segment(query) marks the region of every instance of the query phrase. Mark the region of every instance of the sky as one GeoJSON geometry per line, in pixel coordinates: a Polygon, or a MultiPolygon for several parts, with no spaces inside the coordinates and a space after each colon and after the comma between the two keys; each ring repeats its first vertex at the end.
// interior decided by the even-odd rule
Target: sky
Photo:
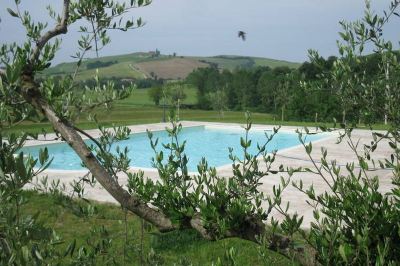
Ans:
{"type": "MultiPolygon", "coordinates": [[[[136,18],[141,17],[146,23],[145,27],[127,32],[111,32],[112,43],[100,52],[100,56],[113,55],[159,49],[163,54],[194,55],[199,56],[232,55],[256,56],[298,62],[302,62],[308,59],[307,50],[311,48],[319,51],[322,56],[337,55],[337,49],[336,42],[340,29],[339,20],[353,21],[363,16],[364,0],[249,0],[245,1],[233,0],[153,0],[152,4],[146,7],[136,9],[128,16],[136,18]],[[246,31],[248,40],[243,41],[236,36],[239,30],[246,31]]],[[[0,43],[23,42],[25,32],[17,19],[7,14],[6,7],[15,7],[14,0],[0,0],[0,43]]],[[[22,0],[22,10],[28,10],[36,21],[50,21],[45,7],[51,2],[56,10],[61,10],[61,0],[22,0]]],[[[63,43],[55,59],[56,63],[74,60],[70,57],[77,51],[78,27],[74,26],[70,30],[68,36],[62,36],[63,43]]],[[[393,43],[398,47],[400,19],[395,17],[385,30],[385,37],[397,42],[393,43]]],[[[391,0],[372,0],[372,6],[380,15],[389,5],[391,0]]]]}

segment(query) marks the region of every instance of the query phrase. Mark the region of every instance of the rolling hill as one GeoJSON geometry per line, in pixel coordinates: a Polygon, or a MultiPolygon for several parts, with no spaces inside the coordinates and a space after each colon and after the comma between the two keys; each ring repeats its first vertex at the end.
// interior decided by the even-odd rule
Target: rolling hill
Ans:
{"type": "MultiPolygon", "coordinates": [[[[78,80],[84,80],[92,78],[98,68],[99,74],[102,78],[139,79],[146,78],[183,79],[195,69],[212,66],[221,69],[233,70],[239,68],[248,68],[258,66],[267,66],[271,67],[286,66],[292,68],[297,68],[300,64],[298,63],[272,59],[264,58],[240,56],[224,55],[209,57],[181,56],[164,55],[153,52],[140,53],[136,53],[114,56],[109,56],[85,60],[80,67],[77,77],[78,80]]],[[[74,73],[76,64],[72,62],[70,63],[62,63],[47,70],[42,74],[47,75],[60,76],[74,73]]]]}

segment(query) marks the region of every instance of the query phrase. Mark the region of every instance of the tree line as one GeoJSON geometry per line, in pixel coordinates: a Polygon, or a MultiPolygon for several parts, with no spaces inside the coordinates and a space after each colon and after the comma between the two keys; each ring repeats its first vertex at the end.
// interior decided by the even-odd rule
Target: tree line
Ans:
{"type": "Polygon", "coordinates": [[[107,61],[105,62],[97,60],[97,61],[87,63],[86,67],[89,71],[89,69],[94,69],[106,67],[113,65],[118,63],[119,62],[115,60],[113,61],[107,61]]]}
{"type": "MultiPolygon", "coordinates": [[[[246,110],[275,114],[276,119],[283,120],[312,121],[331,121],[335,118],[339,121],[345,120],[358,123],[362,117],[366,121],[383,119],[380,108],[375,108],[375,112],[361,115],[359,105],[364,103],[351,104],[346,101],[347,95],[341,89],[341,85],[335,86],[321,82],[320,76],[330,71],[338,58],[332,55],[326,59],[320,56],[310,62],[305,62],[297,69],[286,67],[259,67],[247,69],[242,68],[231,71],[225,70],[221,71],[216,68],[203,68],[195,70],[185,80],[197,88],[198,108],[207,110],[211,109],[246,110]],[[302,85],[311,82],[320,83],[320,86],[307,87],[302,85]]],[[[351,68],[354,73],[363,74],[366,79],[374,79],[380,75],[379,69],[380,55],[373,54],[360,57],[360,61],[351,68]]],[[[373,103],[377,107],[382,105],[383,95],[377,92],[373,103]]]]}

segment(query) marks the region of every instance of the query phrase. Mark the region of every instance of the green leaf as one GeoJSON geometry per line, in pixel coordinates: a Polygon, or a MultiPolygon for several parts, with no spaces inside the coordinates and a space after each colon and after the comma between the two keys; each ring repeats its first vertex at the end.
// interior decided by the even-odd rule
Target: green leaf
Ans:
{"type": "Polygon", "coordinates": [[[47,161],[49,157],[48,155],[48,151],[47,147],[44,149],[39,151],[39,161],[42,166],[46,161],[47,161]]]}
{"type": "Polygon", "coordinates": [[[312,143],[310,142],[309,144],[305,146],[307,154],[311,154],[312,150],[312,143]]]}
{"type": "Polygon", "coordinates": [[[43,260],[43,259],[39,251],[37,250],[35,250],[35,254],[37,258],[37,259],[42,260],[43,260]]]}
{"type": "Polygon", "coordinates": [[[342,245],[340,245],[339,250],[339,252],[342,258],[346,263],[348,262],[344,246],[342,245]]]}
{"type": "Polygon", "coordinates": [[[393,149],[396,149],[397,147],[395,143],[393,142],[389,142],[389,146],[393,149]]]}
{"type": "Polygon", "coordinates": [[[341,32],[339,32],[339,34],[344,41],[348,41],[349,39],[349,38],[348,34],[341,32]]]}
{"type": "Polygon", "coordinates": [[[367,162],[362,158],[360,158],[360,167],[364,170],[368,170],[369,167],[368,166],[367,162]]]}
{"type": "Polygon", "coordinates": [[[27,177],[27,172],[26,168],[24,164],[23,157],[23,153],[20,153],[16,161],[17,171],[18,175],[24,179],[27,177]]]}
{"type": "Polygon", "coordinates": [[[23,246],[22,249],[22,255],[25,262],[28,262],[29,260],[29,249],[25,246],[23,246]]]}
{"type": "Polygon", "coordinates": [[[15,17],[17,17],[18,19],[19,15],[11,9],[9,8],[7,8],[8,13],[12,16],[15,17]]]}
{"type": "Polygon", "coordinates": [[[240,139],[240,143],[243,148],[246,148],[247,145],[246,142],[242,136],[240,139]]]}

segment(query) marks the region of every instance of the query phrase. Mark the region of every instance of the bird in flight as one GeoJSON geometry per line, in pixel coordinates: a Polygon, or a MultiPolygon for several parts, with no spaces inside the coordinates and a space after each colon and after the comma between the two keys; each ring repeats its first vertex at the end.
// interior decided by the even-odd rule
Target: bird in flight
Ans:
{"type": "Polygon", "coordinates": [[[238,31],[238,36],[240,39],[241,37],[244,42],[246,39],[246,32],[242,31],[238,31]]]}

